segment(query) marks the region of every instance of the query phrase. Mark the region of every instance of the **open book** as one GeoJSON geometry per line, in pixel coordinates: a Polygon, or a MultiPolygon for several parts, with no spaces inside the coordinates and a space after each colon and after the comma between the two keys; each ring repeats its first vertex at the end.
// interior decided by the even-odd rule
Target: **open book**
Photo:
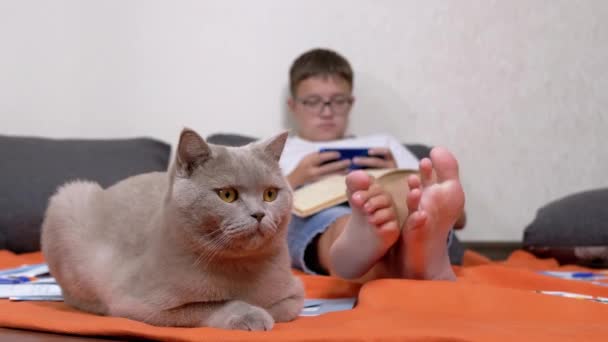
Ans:
{"type": "MultiPolygon", "coordinates": [[[[294,191],[294,204],[293,213],[300,217],[307,217],[327,208],[343,203],[347,201],[345,175],[332,175],[318,181],[306,185],[294,191]]],[[[405,196],[407,189],[407,177],[411,174],[417,173],[417,170],[407,169],[367,169],[366,172],[373,177],[388,191],[392,194],[394,199],[397,196],[405,196]]]]}

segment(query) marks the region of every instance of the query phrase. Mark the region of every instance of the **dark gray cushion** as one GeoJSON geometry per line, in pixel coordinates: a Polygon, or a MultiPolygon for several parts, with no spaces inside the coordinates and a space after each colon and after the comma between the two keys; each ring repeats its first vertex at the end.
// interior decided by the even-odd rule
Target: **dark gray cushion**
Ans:
{"type": "Polygon", "coordinates": [[[28,137],[0,136],[0,249],[8,249],[17,253],[35,251],[39,249],[39,237],[40,227],[48,199],[56,190],[58,186],[69,180],[80,179],[98,181],[104,188],[128,176],[153,171],[163,171],[167,169],[170,153],[170,145],[156,140],[147,138],[104,140],[64,140],[28,137]]]}
{"type": "MultiPolygon", "coordinates": [[[[216,133],[208,136],[207,141],[214,144],[230,146],[241,146],[257,140],[257,138],[240,134],[224,133],[216,133]]],[[[455,234],[453,236],[452,242],[449,248],[449,252],[451,263],[455,265],[461,265],[465,249],[464,247],[455,234]]],[[[409,150],[419,159],[421,159],[429,156],[431,148],[425,145],[419,144],[403,144],[409,150]]]]}
{"type": "Polygon", "coordinates": [[[208,136],[207,138],[207,142],[218,145],[233,146],[241,146],[253,142],[257,140],[257,138],[239,134],[223,133],[216,133],[208,136]]]}
{"type": "Polygon", "coordinates": [[[581,192],[569,195],[551,202],[539,209],[534,220],[524,230],[524,248],[525,248],[540,256],[554,257],[563,262],[575,262],[581,264],[608,264],[608,259],[603,257],[605,253],[600,249],[595,248],[587,249],[585,248],[604,246],[608,248],[608,188],[581,192]],[[598,258],[593,257],[589,252],[594,250],[599,251],[598,258]]]}

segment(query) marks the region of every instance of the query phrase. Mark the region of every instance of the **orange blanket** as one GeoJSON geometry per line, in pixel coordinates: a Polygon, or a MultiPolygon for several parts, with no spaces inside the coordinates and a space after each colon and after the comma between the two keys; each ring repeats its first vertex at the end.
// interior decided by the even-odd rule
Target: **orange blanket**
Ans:
{"type": "MultiPolygon", "coordinates": [[[[96,335],[128,338],[132,337],[170,341],[218,340],[239,341],[347,340],[414,341],[517,341],[608,341],[608,305],[592,301],[559,297],[538,293],[534,290],[563,291],[608,297],[608,287],[581,281],[559,279],[538,274],[537,270],[580,269],[576,267],[559,267],[554,260],[540,260],[522,251],[517,251],[505,262],[495,263],[469,251],[465,256],[465,266],[456,268],[458,282],[441,282],[398,280],[381,280],[370,282],[361,287],[334,278],[302,275],[309,298],[359,296],[359,303],[355,309],[312,317],[302,317],[290,323],[276,324],[271,332],[254,332],[226,331],[208,328],[160,328],[122,318],[102,317],[80,312],[61,303],[39,302],[11,302],[0,299],[0,327],[7,327],[81,335],[96,335]]],[[[17,255],[0,251],[0,267],[13,267],[25,263],[42,262],[41,254],[17,255]]]]}

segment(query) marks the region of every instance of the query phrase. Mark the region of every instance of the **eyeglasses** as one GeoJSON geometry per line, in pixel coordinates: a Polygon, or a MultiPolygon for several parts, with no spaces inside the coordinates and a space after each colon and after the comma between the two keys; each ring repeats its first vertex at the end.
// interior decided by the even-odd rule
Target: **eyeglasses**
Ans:
{"type": "Polygon", "coordinates": [[[345,115],[348,111],[352,104],[354,100],[351,96],[337,96],[332,98],[327,101],[318,96],[313,96],[303,99],[296,99],[296,101],[303,105],[306,111],[310,113],[321,114],[325,107],[328,106],[333,114],[338,115],[345,115]]]}

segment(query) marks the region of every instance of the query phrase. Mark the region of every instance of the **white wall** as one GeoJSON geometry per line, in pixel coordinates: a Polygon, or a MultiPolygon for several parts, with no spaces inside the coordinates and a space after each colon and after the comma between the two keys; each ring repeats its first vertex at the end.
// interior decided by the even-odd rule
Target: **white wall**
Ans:
{"type": "Polygon", "coordinates": [[[258,136],[272,135],[283,127],[287,70],[293,58],[310,47],[324,46],[336,49],[349,57],[356,71],[356,93],[358,100],[352,118],[352,130],[360,134],[386,130],[405,141],[448,145],[460,158],[470,225],[460,236],[467,240],[521,240],[521,232],[541,204],[568,193],[608,185],[608,160],[604,137],[608,129],[608,2],[602,0],[430,1],[102,1],[58,0],[52,1],[0,0],[0,133],[68,137],[104,137],[153,136],[173,143],[181,126],[192,126],[205,135],[220,131],[240,132],[258,136]]]}

